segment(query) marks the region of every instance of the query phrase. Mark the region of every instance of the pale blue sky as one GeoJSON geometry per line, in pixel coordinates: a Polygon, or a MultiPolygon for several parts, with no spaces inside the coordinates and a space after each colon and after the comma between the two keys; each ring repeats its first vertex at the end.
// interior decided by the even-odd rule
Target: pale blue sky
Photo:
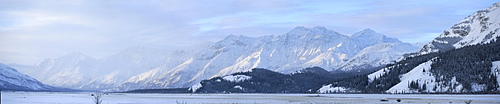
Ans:
{"type": "Polygon", "coordinates": [[[476,11],[486,8],[499,1],[491,0],[327,0],[215,0],[0,0],[0,63],[15,63],[33,65],[45,58],[56,58],[72,52],[78,51],[93,57],[98,58],[119,52],[130,47],[142,46],[163,49],[172,49],[208,42],[214,42],[222,39],[226,36],[232,34],[256,37],[266,35],[282,35],[297,26],[313,27],[320,26],[348,35],[364,29],[369,28],[388,36],[397,38],[405,42],[428,42],[438,35],[444,30],[476,11]]]}

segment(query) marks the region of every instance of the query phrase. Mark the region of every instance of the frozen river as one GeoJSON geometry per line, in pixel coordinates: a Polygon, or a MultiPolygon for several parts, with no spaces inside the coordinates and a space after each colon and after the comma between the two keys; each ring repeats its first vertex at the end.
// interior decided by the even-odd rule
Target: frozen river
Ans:
{"type": "MultiPolygon", "coordinates": [[[[463,102],[471,100],[472,104],[500,104],[500,95],[441,95],[419,94],[398,95],[382,94],[143,94],[121,93],[110,93],[103,96],[103,104],[174,104],[178,103],[183,104],[231,104],[235,103],[240,104],[328,104],[345,103],[354,104],[358,103],[363,104],[390,104],[397,103],[434,104],[466,104],[463,102]]],[[[62,93],[40,92],[1,92],[1,104],[93,104],[91,93],[62,93]]]]}

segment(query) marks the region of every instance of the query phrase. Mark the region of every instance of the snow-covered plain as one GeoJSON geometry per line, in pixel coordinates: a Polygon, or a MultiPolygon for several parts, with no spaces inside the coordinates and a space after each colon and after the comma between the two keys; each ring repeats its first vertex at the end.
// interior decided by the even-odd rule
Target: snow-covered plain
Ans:
{"type": "MultiPolygon", "coordinates": [[[[383,104],[388,103],[404,103],[437,104],[435,103],[444,104],[462,104],[466,101],[472,100],[472,103],[489,104],[487,103],[496,104],[500,103],[500,95],[439,95],[417,94],[404,95],[378,94],[142,94],[120,93],[110,93],[103,96],[103,104],[174,104],[178,103],[189,104],[222,104],[220,103],[229,104],[235,103],[242,104],[299,104],[310,103],[314,104],[318,103],[322,104],[345,103],[383,104]],[[401,102],[397,102],[397,98],[401,100],[401,102]]],[[[1,92],[1,104],[88,104],[93,103],[91,93],[64,93],[42,92],[1,92]]]]}

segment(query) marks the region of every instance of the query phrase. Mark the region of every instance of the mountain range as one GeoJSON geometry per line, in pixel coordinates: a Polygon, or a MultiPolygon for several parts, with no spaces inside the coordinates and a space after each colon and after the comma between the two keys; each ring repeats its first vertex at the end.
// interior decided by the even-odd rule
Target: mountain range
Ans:
{"type": "Polygon", "coordinates": [[[112,55],[99,59],[95,59],[82,53],[75,52],[58,58],[53,58],[46,59],[39,63],[33,68],[22,68],[20,71],[37,79],[46,84],[59,87],[89,90],[124,91],[138,89],[178,88],[189,87],[199,82],[204,79],[231,74],[232,73],[249,71],[254,68],[265,68],[277,72],[287,74],[296,72],[304,68],[317,66],[333,72],[345,72],[367,70],[373,70],[373,68],[388,64],[399,58],[404,54],[418,51],[420,46],[404,43],[395,38],[391,38],[376,32],[370,29],[366,29],[349,36],[321,27],[308,28],[299,26],[282,35],[275,36],[271,35],[258,37],[250,37],[239,35],[230,35],[220,41],[210,44],[205,44],[178,50],[161,50],[142,47],[136,47],[127,49],[117,54],[112,55]]]}
{"type": "MultiPolygon", "coordinates": [[[[490,7],[479,11],[467,17],[444,32],[429,43],[424,46],[420,51],[409,54],[405,54],[403,58],[399,59],[395,63],[390,63],[380,68],[376,71],[371,72],[342,75],[343,77],[337,79],[335,74],[328,75],[324,75],[312,73],[307,68],[300,72],[285,75],[261,76],[255,73],[267,73],[264,71],[251,71],[240,73],[235,73],[230,75],[204,80],[189,89],[193,92],[280,92],[286,92],[305,93],[309,92],[326,93],[500,93],[500,52],[500,36],[497,34],[500,30],[500,10],[498,10],[500,3],[496,3],[490,7]],[[308,85],[316,85],[320,84],[320,86],[307,86],[296,84],[287,85],[290,81],[308,85]],[[241,80],[234,81],[225,79],[225,77],[236,77],[241,80]],[[272,79],[283,80],[279,85],[272,79]],[[297,76],[304,73],[309,74],[308,76],[297,76]],[[264,90],[258,88],[264,86],[264,90]],[[296,80],[298,79],[308,79],[306,80],[296,80]]],[[[325,70],[320,68],[313,68],[316,70],[325,70]]],[[[257,70],[267,70],[265,69],[254,69],[257,70]]]]}

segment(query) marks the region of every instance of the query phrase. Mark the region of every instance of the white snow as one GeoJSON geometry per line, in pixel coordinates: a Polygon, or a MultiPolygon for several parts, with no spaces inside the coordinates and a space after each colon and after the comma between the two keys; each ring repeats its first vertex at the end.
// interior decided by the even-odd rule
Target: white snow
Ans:
{"type": "Polygon", "coordinates": [[[330,85],[326,85],[320,88],[317,92],[320,93],[334,93],[349,92],[360,92],[358,91],[352,90],[348,88],[342,87],[332,87],[332,84],[328,84],[330,85]]]}
{"type": "Polygon", "coordinates": [[[237,85],[232,88],[243,90],[243,87],[242,87],[238,85],[237,85]]]}
{"type": "Polygon", "coordinates": [[[455,48],[461,48],[467,46],[479,44],[485,44],[491,42],[492,40],[496,40],[495,36],[496,37],[500,36],[499,34],[500,26],[500,11],[498,8],[500,7],[500,3],[496,3],[489,7],[483,10],[478,11],[459,22],[444,32],[442,34],[426,45],[424,47],[420,52],[420,54],[425,54],[433,52],[437,52],[440,50],[439,46],[432,45],[435,43],[440,43],[451,46],[455,48]],[[460,39],[458,41],[450,38],[460,39]]]}
{"type": "Polygon", "coordinates": [[[189,88],[189,90],[193,92],[193,93],[197,91],[199,88],[203,87],[201,83],[198,83],[189,88]]]}
{"type": "Polygon", "coordinates": [[[486,89],[486,84],[471,83],[471,88],[472,92],[475,92],[484,91],[485,87],[486,89]]]}
{"type": "Polygon", "coordinates": [[[426,86],[426,88],[427,90],[423,92],[429,92],[434,86],[433,82],[435,82],[435,78],[430,71],[431,70],[432,60],[430,60],[426,62],[421,64],[414,68],[409,72],[401,76],[400,79],[401,82],[392,87],[388,90],[385,92],[390,93],[405,93],[418,92],[414,90],[411,90],[409,87],[409,83],[412,81],[418,82],[420,87],[424,87],[422,86],[425,82],[426,86]],[[425,71],[425,72],[423,71],[424,69],[425,71]]]}
{"type": "Polygon", "coordinates": [[[342,65],[343,69],[344,70],[348,70],[364,68],[365,67],[360,67],[358,66],[369,65],[372,67],[377,67],[381,65],[384,65],[389,64],[403,56],[404,54],[418,51],[420,47],[417,47],[408,43],[381,43],[379,44],[367,47],[362,50],[350,59],[349,61],[342,65]]]}
{"type": "MultiPolygon", "coordinates": [[[[417,94],[412,95],[400,94],[401,95],[395,94],[390,95],[388,94],[138,94],[116,93],[103,94],[103,104],[174,104],[178,103],[195,104],[312,104],[330,104],[334,103],[377,104],[398,103],[411,104],[449,104],[450,102],[454,104],[462,104],[466,101],[472,100],[472,104],[493,104],[500,103],[499,95],[439,95],[417,94]],[[401,100],[401,102],[396,102],[397,98],[401,100]],[[382,99],[385,99],[389,101],[382,102],[382,99]]],[[[2,104],[89,104],[93,103],[91,93],[65,93],[43,92],[2,92],[2,104]]]]}
{"type": "MultiPolygon", "coordinates": [[[[455,76],[450,79],[451,80],[447,80],[441,76],[437,76],[431,73],[430,70],[432,70],[431,66],[434,60],[438,58],[434,58],[417,66],[407,73],[400,76],[400,80],[401,82],[392,87],[388,90],[385,92],[390,93],[416,93],[420,92],[416,90],[410,88],[409,86],[410,82],[414,82],[418,83],[418,87],[424,90],[423,86],[425,83],[425,90],[420,91],[421,92],[428,92],[432,93],[437,92],[451,92],[455,93],[466,92],[462,84],[457,81],[455,76]],[[441,80],[440,82],[436,82],[436,78],[441,80]]],[[[472,83],[471,85],[472,87],[472,91],[480,91],[485,88],[485,84],[476,84],[472,83]]]]}
{"type": "MultiPolygon", "coordinates": [[[[149,86],[153,88],[176,87],[191,86],[185,83],[196,83],[204,79],[211,78],[218,76],[224,76],[232,73],[249,71],[253,68],[264,68],[283,73],[292,73],[307,67],[318,66],[330,70],[340,66],[355,55],[364,48],[381,43],[394,42],[401,42],[395,39],[386,37],[371,30],[366,30],[355,36],[349,37],[322,27],[307,28],[303,27],[298,27],[283,35],[275,36],[265,36],[255,38],[251,37],[231,35],[216,43],[205,47],[200,47],[198,53],[192,54],[191,58],[193,58],[192,62],[181,68],[176,68],[172,69],[164,68],[161,75],[143,79],[155,79],[152,81],[146,81],[148,80],[125,82],[130,84],[126,86],[133,85],[134,82],[147,82],[142,86],[149,86]],[[370,41],[370,43],[365,42],[370,41]]],[[[376,60],[381,57],[389,56],[392,60],[396,54],[393,55],[371,55],[371,59],[376,60]]],[[[376,62],[388,62],[387,58],[380,58],[385,61],[375,61],[369,64],[376,65],[380,65],[376,62]]],[[[358,61],[356,65],[364,64],[358,61]]],[[[377,48],[372,48],[372,50],[377,50],[377,48]]],[[[386,50],[381,48],[380,50],[386,50]]]]}
{"type": "Polygon", "coordinates": [[[382,77],[384,74],[389,72],[390,67],[386,68],[384,68],[373,73],[368,75],[369,82],[371,83],[374,79],[382,77]]]}
{"type": "Polygon", "coordinates": [[[116,54],[105,57],[101,59],[94,59],[85,55],[80,53],[72,54],[58,58],[46,60],[37,65],[36,69],[38,72],[33,73],[25,72],[50,85],[81,89],[121,91],[133,89],[150,88],[168,88],[189,87],[205,79],[232,74],[232,73],[249,71],[253,68],[263,68],[287,74],[295,72],[304,68],[318,66],[328,70],[343,68],[350,71],[354,67],[366,64],[376,66],[388,63],[396,59],[401,55],[407,52],[411,52],[414,46],[404,44],[400,41],[394,38],[387,37],[370,29],[366,29],[349,36],[321,27],[305,28],[307,27],[297,27],[286,34],[275,36],[271,35],[258,37],[250,37],[239,35],[231,35],[220,41],[210,44],[204,44],[177,50],[160,50],[142,47],[131,48],[116,54]]]}
{"type": "Polygon", "coordinates": [[[18,89],[16,86],[22,86],[32,90],[46,90],[51,87],[48,86],[43,84],[35,79],[23,74],[18,72],[17,70],[10,67],[2,63],[0,63],[0,88],[14,89],[18,89]],[[11,85],[16,85],[14,86],[11,85]]]}
{"type": "Polygon", "coordinates": [[[222,77],[224,80],[232,82],[241,82],[251,79],[251,76],[241,75],[230,75],[222,77]]]}
{"type": "MultiPolygon", "coordinates": [[[[496,78],[498,86],[500,86],[500,61],[494,61],[493,63],[492,61],[492,66],[491,70],[492,74],[496,76],[497,80],[496,78]]],[[[497,89],[500,90],[500,88],[497,89]]]]}
{"type": "Polygon", "coordinates": [[[481,44],[488,43],[492,40],[495,40],[495,37],[500,36],[499,34],[498,36],[498,29],[500,29],[500,10],[497,10],[500,4],[496,3],[498,4],[495,4],[489,8],[485,9],[485,11],[489,11],[487,13],[481,12],[477,12],[465,19],[471,19],[468,21],[473,21],[473,22],[463,25],[472,27],[472,28],[469,33],[474,35],[468,35],[464,37],[462,37],[463,39],[459,42],[453,45],[457,48],[460,48],[469,45],[481,44]],[[486,39],[486,35],[490,34],[490,32],[496,32],[496,34],[493,34],[491,39],[486,39]],[[483,26],[487,27],[485,30],[483,26]]]}

